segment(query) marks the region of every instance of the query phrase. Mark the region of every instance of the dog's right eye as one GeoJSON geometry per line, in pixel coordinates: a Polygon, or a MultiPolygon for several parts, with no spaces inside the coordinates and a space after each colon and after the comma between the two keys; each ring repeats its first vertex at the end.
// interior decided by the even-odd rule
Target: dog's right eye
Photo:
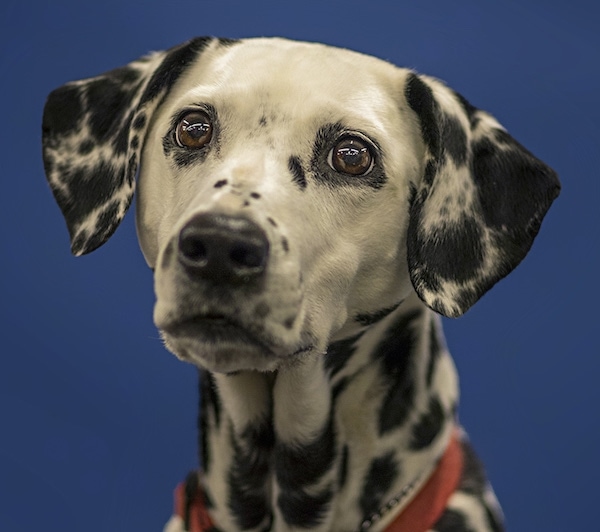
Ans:
{"type": "Polygon", "coordinates": [[[373,167],[374,159],[370,147],[364,140],[359,137],[352,136],[341,139],[331,151],[328,157],[328,162],[331,167],[338,172],[353,176],[361,176],[367,174],[373,167]]]}
{"type": "Polygon", "coordinates": [[[175,133],[177,144],[181,147],[192,149],[198,149],[202,148],[208,144],[212,138],[213,128],[211,120],[207,113],[203,111],[191,111],[183,116],[178,122],[175,133]]]}

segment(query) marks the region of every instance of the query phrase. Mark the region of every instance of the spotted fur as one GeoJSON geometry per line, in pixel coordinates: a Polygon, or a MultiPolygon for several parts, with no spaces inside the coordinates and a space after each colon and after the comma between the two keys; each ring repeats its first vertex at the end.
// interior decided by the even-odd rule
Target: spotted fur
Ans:
{"type": "MultiPolygon", "coordinates": [[[[525,257],[560,186],[555,173],[514,140],[491,115],[478,109],[438,80],[350,51],[280,39],[231,40],[198,38],[91,79],[66,84],[49,95],[43,119],[43,151],[47,178],[67,223],[74,254],[88,253],[105,242],[118,226],[132,199],[135,177],[139,171],[137,223],[141,249],[155,276],[155,321],[169,350],[200,368],[199,447],[202,473],[198,475],[212,519],[223,531],[353,531],[373,520],[370,531],[381,532],[405,504],[375,520],[391,499],[431,473],[457,426],[458,383],[436,313],[458,317],[525,257]],[[371,166],[358,176],[336,170],[331,158],[338,141],[357,136],[366,147],[371,166]],[[189,110],[200,110],[211,120],[211,140],[196,151],[180,143],[174,131],[189,110]]],[[[460,483],[434,531],[502,531],[502,516],[491,488],[463,433],[465,464],[460,483]]],[[[174,516],[165,531],[183,531],[183,521],[174,516]]]]}

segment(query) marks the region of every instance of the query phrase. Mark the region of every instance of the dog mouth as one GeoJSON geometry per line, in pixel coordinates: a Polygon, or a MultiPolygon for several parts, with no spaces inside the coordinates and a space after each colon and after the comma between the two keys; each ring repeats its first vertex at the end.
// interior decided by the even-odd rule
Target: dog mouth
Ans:
{"type": "Polygon", "coordinates": [[[172,320],[159,326],[166,347],[180,359],[219,373],[229,373],[246,370],[271,371],[315,349],[314,342],[292,343],[278,342],[260,327],[242,323],[234,317],[218,313],[207,313],[172,320]]]}
{"type": "Polygon", "coordinates": [[[248,347],[252,346],[264,350],[266,355],[271,352],[268,341],[262,338],[258,331],[254,331],[249,327],[224,314],[214,313],[197,315],[170,323],[160,327],[164,333],[174,338],[192,338],[212,345],[227,344],[239,344],[248,347]]]}

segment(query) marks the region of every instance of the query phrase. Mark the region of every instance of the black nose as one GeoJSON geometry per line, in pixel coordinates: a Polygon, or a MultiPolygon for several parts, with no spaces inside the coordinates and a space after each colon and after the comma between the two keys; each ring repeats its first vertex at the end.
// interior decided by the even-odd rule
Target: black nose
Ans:
{"type": "Polygon", "coordinates": [[[222,284],[240,284],[255,281],[264,274],[268,260],[269,244],[265,234],[259,226],[245,218],[213,214],[202,214],[194,217],[184,226],[179,235],[179,259],[190,275],[222,284]]]}

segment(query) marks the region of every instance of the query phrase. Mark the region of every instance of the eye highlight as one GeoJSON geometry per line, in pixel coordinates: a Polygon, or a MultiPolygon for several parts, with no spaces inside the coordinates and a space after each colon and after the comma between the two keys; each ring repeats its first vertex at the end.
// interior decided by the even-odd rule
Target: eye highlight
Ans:
{"type": "Polygon", "coordinates": [[[198,149],[202,148],[208,144],[212,138],[213,130],[213,125],[211,120],[207,113],[203,111],[190,111],[183,116],[176,125],[175,134],[176,142],[180,147],[192,149],[198,149]]]}
{"type": "Polygon", "coordinates": [[[367,174],[373,168],[374,160],[370,145],[360,137],[354,136],[349,137],[345,137],[338,141],[329,154],[328,163],[335,171],[354,176],[359,176],[367,174]]]}

